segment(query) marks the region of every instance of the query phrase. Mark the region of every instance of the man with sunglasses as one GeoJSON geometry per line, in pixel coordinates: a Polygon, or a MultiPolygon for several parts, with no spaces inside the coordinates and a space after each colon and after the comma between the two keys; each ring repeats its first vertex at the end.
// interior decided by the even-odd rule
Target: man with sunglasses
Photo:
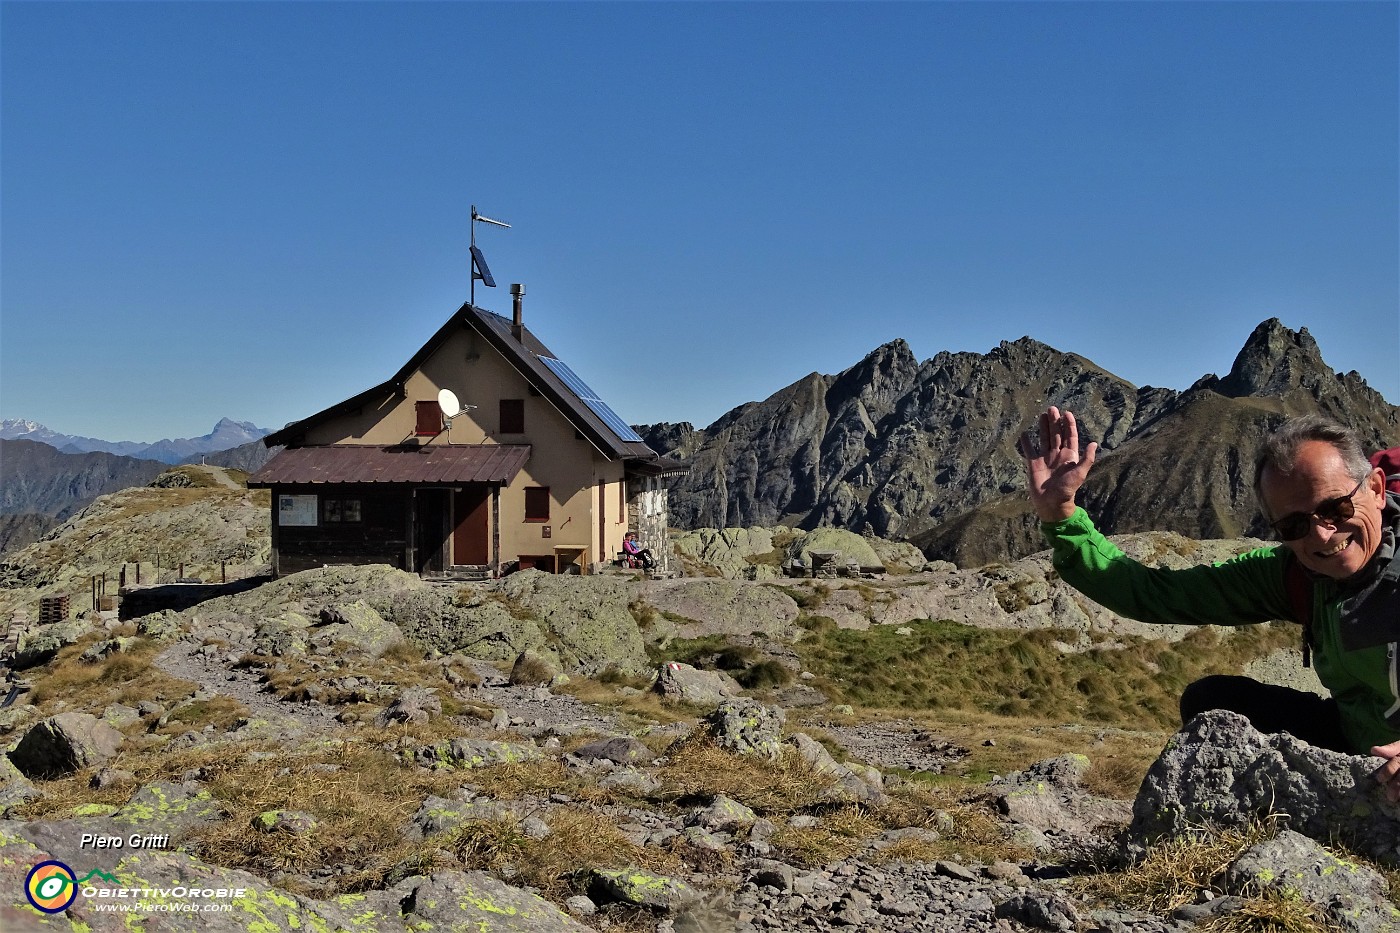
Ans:
{"type": "Polygon", "coordinates": [[[1327,698],[1242,677],[1212,675],[1187,686],[1180,705],[1184,723],[1206,709],[1228,709],[1246,716],[1261,733],[1288,732],[1315,746],[1388,759],[1376,775],[1390,801],[1400,801],[1400,725],[1400,590],[1396,586],[1396,539],[1400,532],[1400,496],[1386,494],[1384,473],[1370,465],[1354,432],[1326,419],[1312,416],[1289,421],[1267,439],[1255,465],[1254,486],[1261,508],[1283,544],[1251,551],[1225,562],[1180,570],[1149,568],[1130,559],[1098,532],[1074,499],[1096,457],[1097,445],[1089,442],[1081,455],[1074,414],[1051,407],[1039,417],[1038,432],[1026,432],[1019,445],[1027,470],[1030,499],[1053,550],[1053,565],[1067,583],[1116,613],[1148,623],[1234,625],[1294,618],[1298,598],[1289,591],[1302,589],[1312,612],[1304,627],[1319,678],[1332,694],[1327,698]]]}

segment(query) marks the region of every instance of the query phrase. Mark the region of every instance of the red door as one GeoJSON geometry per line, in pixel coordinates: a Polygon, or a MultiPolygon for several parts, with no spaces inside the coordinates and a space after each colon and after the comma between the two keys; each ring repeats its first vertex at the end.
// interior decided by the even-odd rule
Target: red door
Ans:
{"type": "Polygon", "coordinates": [[[488,517],[489,487],[482,485],[472,485],[454,493],[454,514],[456,521],[452,537],[453,549],[453,563],[459,565],[484,565],[489,563],[489,530],[488,517]]]}

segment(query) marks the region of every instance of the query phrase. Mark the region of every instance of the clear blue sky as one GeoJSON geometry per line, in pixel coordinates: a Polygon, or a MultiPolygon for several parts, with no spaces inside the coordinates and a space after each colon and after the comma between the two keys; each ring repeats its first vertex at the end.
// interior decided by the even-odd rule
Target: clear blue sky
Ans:
{"type": "Polygon", "coordinates": [[[61,432],[130,441],[205,434],[220,415],[278,428],[389,377],[468,296],[469,205],[515,226],[477,231],[500,288],[477,288],[478,304],[509,314],[509,282],[527,283],[526,321],[630,422],[709,421],[813,371],[837,373],[880,344],[902,336],[922,360],[943,349],[983,351],[1024,334],[1083,355],[1135,383],[1184,388],[1206,372],[1224,373],[1253,326],[1269,316],[1311,330],[1334,368],[1358,371],[1392,402],[1400,402],[1400,31],[1395,3],[1050,3],[851,4],[5,3],[1,7],[0,418],[29,417],[61,432]]]}

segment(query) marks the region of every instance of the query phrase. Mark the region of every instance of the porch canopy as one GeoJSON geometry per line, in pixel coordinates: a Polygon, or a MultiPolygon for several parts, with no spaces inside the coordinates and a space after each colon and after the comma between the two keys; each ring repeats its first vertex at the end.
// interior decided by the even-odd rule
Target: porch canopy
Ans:
{"type": "Polygon", "coordinates": [[[531,456],[530,445],[379,446],[369,445],[332,445],[285,449],[249,478],[248,487],[303,484],[360,484],[389,483],[451,485],[472,483],[509,484],[531,456]]]}

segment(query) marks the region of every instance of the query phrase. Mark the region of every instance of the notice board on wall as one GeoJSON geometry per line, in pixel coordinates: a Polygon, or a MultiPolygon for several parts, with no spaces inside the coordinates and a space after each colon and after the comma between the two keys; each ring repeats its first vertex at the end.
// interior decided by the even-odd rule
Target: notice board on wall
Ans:
{"type": "Polygon", "coordinates": [[[317,495],[279,495],[278,522],[280,526],[314,526],[318,525],[317,516],[317,495]]]}

